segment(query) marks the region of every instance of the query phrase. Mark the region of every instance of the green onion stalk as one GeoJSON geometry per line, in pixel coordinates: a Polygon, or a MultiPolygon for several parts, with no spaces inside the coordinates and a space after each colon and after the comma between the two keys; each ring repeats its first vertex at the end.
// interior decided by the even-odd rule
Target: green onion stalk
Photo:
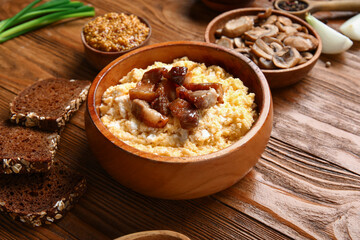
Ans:
{"type": "Polygon", "coordinates": [[[0,43],[2,43],[13,38],[37,29],[48,25],[57,21],[70,18],[91,17],[95,15],[95,11],[93,7],[87,6],[82,3],[77,1],[63,0],[52,0],[36,7],[33,7],[42,0],[36,0],[27,6],[14,16],[10,18],[4,20],[0,22],[0,43]]]}

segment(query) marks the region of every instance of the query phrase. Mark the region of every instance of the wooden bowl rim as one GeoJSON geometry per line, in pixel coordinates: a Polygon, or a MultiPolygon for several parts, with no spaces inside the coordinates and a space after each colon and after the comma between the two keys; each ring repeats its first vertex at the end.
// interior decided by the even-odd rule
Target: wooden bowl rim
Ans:
{"type": "Polygon", "coordinates": [[[190,240],[190,238],[185,235],[181,233],[170,230],[148,230],[150,231],[145,231],[137,232],[122,236],[115,239],[113,240],[133,240],[142,239],[146,237],[170,237],[174,237],[180,240],[190,240]]]}
{"type": "MultiPolygon", "coordinates": [[[[81,31],[81,39],[83,43],[84,46],[93,52],[94,52],[98,54],[109,55],[120,55],[124,54],[141,47],[148,43],[150,39],[152,32],[152,28],[147,19],[131,13],[125,12],[121,12],[117,14],[119,14],[123,13],[127,15],[133,15],[139,18],[141,22],[145,23],[149,29],[149,31],[148,35],[144,41],[140,44],[137,46],[127,50],[111,52],[104,51],[96,49],[89,45],[85,39],[84,33],[84,29],[87,24],[91,21],[95,19],[99,16],[93,18],[84,24],[81,31]]],[[[104,16],[106,13],[102,15],[100,15],[100,16],[104,16]]]]}
{"type": "MultiPolygon", "coordinates": [[[[311,65],[318,60],[321,54],[322,49],[322,45],[321,38],[312,26],[302,19],[296,16],[286,12],[274,9],[271,11],[277,15],[285,16],[300,23],[308,29],[310,33],[318,39],[319,43],[314,55],[310,60],[305,63],[291,68],[283,69],[260,69],[265,74],[287,73],[290,72],[305,68],[311,65]]],[[[235,15],[239,14],[239,16],[245,15],[247,13],[251,14],[255,14],[266,11],[267,8],[242,8],[240,9],[230,10],[219,15],[212,20],[210,22],[207,26],[205,32],[205,42],[212,43],[210,40],[210,31],[214,25],[221,21],[225,18],[231,15],[235,15]]]]}
{"type": "Polygon", "coordinates": [[[90,120],[101,134],[108,140],[117,147],[141,158],[159,163],[168,164],[180,164],[192,162],[201,162],[224,157],[234,151],[254,137],[265,124],[270,113],[272,102],[270,88],[265,77],[257,65],[243,55],[236,52],[215,44],[195,41],[173,41],[154,44],[137,49],[119,57],[104,68],[96,77],[90,87],[87,102],[87,110],[90,116],[90,120]],[[171,46],[196,46],[208,48],[213,48],[219,51],[223,51],[238,58],[247,63],[254,73],[258,78],[260,84],[263,97],[261,109],[258,109],[258,118],[249,131],[239,140],[227,147],[218,151],[209,154],[186,157],[178,157],[162,156],[139,150],[131,146],[126,144],[121,140],[112,134],[105,126],[102,122],[96,110],[95,101],[95,94],[103,78],[113,67],[134,55],[143,53],[158,48],[165,48],[171,46]]]}

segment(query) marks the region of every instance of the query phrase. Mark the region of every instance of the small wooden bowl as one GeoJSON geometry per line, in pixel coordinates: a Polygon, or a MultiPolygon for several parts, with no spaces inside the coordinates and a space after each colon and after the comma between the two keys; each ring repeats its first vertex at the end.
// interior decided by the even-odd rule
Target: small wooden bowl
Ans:
{"type": "Polygon", "coordinates": [[[120,56],[128,52],[146,45],[149,42],[151,35],[152,30],[150,25],[148,21],[145,19],[141,17],[137,16],[140,20],[142,22],[149,28],[149,33],[147,37],[141,44],[136,47],[132,48],[128,50],[115,52],[108,52],[99,50],[92,47],[86,42],[83,30],[81,32],[81,38],[84,48],[85,56],[87,60],[92,66],[98,70],[102,69],[111,62],[120,56]]]}
{"type": "Polygon", "coordinates": [[[172,231],[166,230],[155,230],[151,231],[146,231],[130,234],[114,239],[115,240],[191,240],[188,237],[180,233],[172,231]]]}
{"type": "Polygon", "coordinates": [[[217,45],[203,42],[180,41],[174,42],[160,43],[135,50],[120,57],[103,69],[94,80],[89,90],[85,120],[86,132],[90,148],[104,169],[115,179],[125,186],[145,195],[167,199],[191,199],[206,196],[228,188],[245,176],[257,162],[265,148],[269,138],[272,127],[273,111],[270,89],[264,76],[261,71],[252,61],[240,54],[217,45]],[[134,68],[145,68],[157,61],[171,63],[174,59],[186,56],[191,60],[209,65],[217,65],[222,67],[228,72],[241,79],[251,92],[255,93],[255,100],[259,117],[246,135],[235,143],[224,149],[210,154],[191,157],[184,157],[180,158],[161,156],[141,151],[130,146],[114,136],[101,122],[98,109],[101,104],[101,99],[104,92],[108,87],[118,84],[118,80],[134,68]]]}
{"type": "MultiPolygon", "coordinates": [[[[304,26],[308,29],[309,33],[316,37],[319,41],[319,45],[311,59],[305,63],[288,69],[261,69],[265,76],[271,88],[279,88],[291,85],[299,81],[305,77],[308,73],[315,65],[321,53],[322,45],[320,37],[312,27],[306,22],[300,18],[291,14],[281,11],[277,10],[273,10],[273,14],[290,18],[293,22],[304,26]]],[[[250,15],[255,15],[266,10],[265,8],[244,8],[242,9],[238,9],[226,12],[221,14],[212,20],[208,25],[205,32],[205,41],[209,43],[215,43],[215,31],[218,29],[223,27],[227,21],[241,16],[250,15]]]]}
{"type": "Polygon", "coordinates": [[[216,11],[222,11],[220,12],[227,11],[237,8],[241,8],[246,6],[250,4],[250,3],[255,0],[202,0],[203,3],[208,7],[216,11]]]}

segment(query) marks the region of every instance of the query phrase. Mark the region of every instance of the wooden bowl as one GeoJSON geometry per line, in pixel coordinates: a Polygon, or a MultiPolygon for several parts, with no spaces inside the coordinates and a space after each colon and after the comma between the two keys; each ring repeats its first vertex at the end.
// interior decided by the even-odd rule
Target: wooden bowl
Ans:
{"type": "Polygon", "coordinates": [[[146,231],[130,234],[114,239],[115,240],[191,240],[188,237],[180,233],[168,230],[154,230],[152,231],[146,231]]]}
{"type": "MultiPolygon", "coordinates": [[[[287,69],[262,69],[262,73],[263,72],[271,88],[279,88],[291,85],[299,81],[305,77],[308,73],[315,65],[321,53],[322,45],[320,37],[312,27],[306,22],[300,18],[288,13],[283,11],[273,10],[273,14],[283,16],[290,18],[293,22],[304,26],[308,29],[309,33],[316,37],[319,41],[319,44],[313,56],[310,60],[303,64],[287,69]]],[[[266,10],[265,8],[244,8],[242,9],[238,9],[226,12],[221,14],[212,20],[208,25],[205,32],[205,41],[209,43],[215,43],[215,31],[218,29],[223,27],[227,21],[241,16],[248,15],[255,15],[266,10]]]]}
{"type": "Polygon", "coordinates": [[[270,89],[264,76],[261,71],[252,61],[240,54],[217,45],[202,42],[180,41],[174,42],[160,43],[135,50],[120,57],[104,68],[97,76],[90,87],[87,102],[87,110],[85,116],[86,132],[90,148],[104,169],[121,184],[142,194],[154,197],[168,199],[191,199],[206,196],[228,188],[245,176],[257,162],[265,148],[269,138],[272,127],[273,111],[270,89]],[[98,107],[100,106],[103,93],[109,87],[117,84],[120,78],[125,75],[134,68],[145,68],[157,61],[171,63],[174,59],[186,56],[191,60],[209,65],[217,65],[222,67],[228,72],[241,79],[251,92],[256,93],[255,101],[258,107],[259,117],[246,135],[235,143],[224,149],[210,154],[191,157],[176,158],[174,157],[160,156],[135,149],[114,136],[101,122],[98,107]]]}
{"type": "Polygon", "coordinates": [[[152,30],[150,25],[148,21],[145,19],[141,17],[137,16],[140,20],[142,22],[149,28],[149,33],[147,37],[141,44],[136,47],[132,48],[128,50],[115,52],[108,52],[99,50],[92,47],[86,42],[83,31],[82,29],[81,34],[81,38],[84,48],[84,50],[85,56],[87,60],[92,66],[98,70],[102,69],[111,62],[120,56],[128,52],[141,47],[145,45],[149,42],[151,35],[152,30]]]}
{"type": "Polygon", "coordinates": [[[250,3],[255,0],[202,0],[203,3],[208,7],[216,11],[222,11],[220,12],[227,11],[237,8],[241,8],[246,6],[250,4],[250,3]]]}

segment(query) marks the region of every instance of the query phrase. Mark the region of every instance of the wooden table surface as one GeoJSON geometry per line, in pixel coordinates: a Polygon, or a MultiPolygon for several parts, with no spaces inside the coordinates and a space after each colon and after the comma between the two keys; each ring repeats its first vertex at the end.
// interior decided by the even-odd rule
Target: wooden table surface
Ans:
{"type": "MultiPolygon", "coordinates": [[[[84,104],[64,129],[56,158],[77,169],[88,178],[88,191],[76,206],[58,223],[36,228],[32,228],[0,215],[0,239],[111,239],[138,231],[167,229],[180,232],[194,239],[360,239],[360,45],[358,41],[348,52],[336,55],[322,55],[314,68],[305,79],[293,86],[273,91],[274,120],[271,138],[258,164],[246,177],[229,189],[205,198],[183,201],[160,200],[141,195],[122,186],[108,176],[90,152],[85,134],[83,117],[85,109],[84,104]],[[331,62],[330,68],[324,67],[327,61],[331,62]]],[[[55,24],[14,39],[0,45],[0,117],[7,118],[9,103],[20,91],[40,78],[55,77],[86,79],[93,80],[97,73],[85,60],[79,33],[87,19],[79,19],[55,24]]],[[[84,1],[94,6],[98,15],[113,11],[120,12],[130,12],[149,19],[153,32],[150,43],[155,43],[174,40],[202,40],[207,23],[220,13],[209,9],[199,0],[91,0],[84,1]]],[[[28,4],[31,0],[0,0],[0,18],[10,17],[28,4]]],[[[329,25],[337,29],[350,13],[329,13],[318,17],[327,17],[329,25]]],[[[271,6],[271,0],[254,0],[250,6],[271,6]]]]}

